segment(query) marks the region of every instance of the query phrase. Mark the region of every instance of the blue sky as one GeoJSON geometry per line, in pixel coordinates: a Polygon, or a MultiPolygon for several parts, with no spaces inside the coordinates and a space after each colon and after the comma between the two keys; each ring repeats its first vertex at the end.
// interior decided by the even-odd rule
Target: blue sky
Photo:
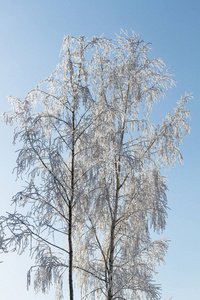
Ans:
{"type": "MultiPolygon", "coordinates": [[[[196,0],[187,1],[183,0],[69,0],[32,0],[26,1],[0,0],[0,114],[9,109],[7,102],[7,96],[12,95],[21,98],[40,81],[50,74],[58,62],[60,49],[64,35],[78,36],[82,35],[90,37],[104,33],[105,37],[113,38],[121,29],[128,30],[133,29],[146,42],[152,42],[152,57],[162,58],[168,67],[172,67],[171,71],[175,76],[178,85],[167,92],[165,100],[158,104],[156,115],[160,120],[172,107],[176,106],[176,101],[187,92],[193,92],[194,100],[187,106],[191,109],[192,115],[191,124],[192,128],[190,136],[186,137],[181,147],[184,160],[184,165],[168,171],[168,198],[170,210],[164,235],[171,240],[165,268],[159,268],[159,274],[156,280],[163,286],[163,299],[186,300],[200,300],[199,280],[200,276],[200,260],[199,256],[200,242],[200,189],[200,123],[199,119],[200,109],[200,2],[196,0]]],[[[37,300],[54,299],[52,294],[45,296],[38,294],[35,298],[33,290],[29,294],[26,290],[26,271],[31,263],[27,256],[7,255],[0,267],[0,300],[37,300]]],[[[19,190],[22,183],[16,182],[11,170],[15,167],[16,149],[12,145],[12,129],[0,122],[0,196],[0,214],[10,210],[9,206],[11,197],[19,190]]]]}

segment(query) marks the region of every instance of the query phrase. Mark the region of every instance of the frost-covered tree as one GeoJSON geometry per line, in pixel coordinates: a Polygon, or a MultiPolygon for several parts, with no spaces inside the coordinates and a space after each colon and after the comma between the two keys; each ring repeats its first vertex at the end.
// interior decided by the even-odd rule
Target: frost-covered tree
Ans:
{"type": "Polygon", "coordinates": [[[118,36],[114,42],[106,41],[100,55],[98,50],[94,61],[92,94],[95,98],[96,108],[100,117],[96,120],[95,143],[90,159],[94,160],[98,151],[96,166],[93,170],[92,180],[88,184],[84,202],[85,212],[85,233],[82,237],[83,246],[79,259],[84,261],[84,268],[96,273],[97,277],[92,276],[88,279],[88,274],[80,272],[80,284],[89,299],[91,295],[96,299],[160,299],[159,286],[154,283],[155,267],[163,261],[168,246],[167,240],[163,238],[153,241],[150,234],[151,229],[159,233],[165,229],[167,215],[166,180],[162,173],[163,168],[167,166],[174,166],[176,162],[182,162],[179,146],[183,139],[183,134],[188,134],[190,130],[187,120],[189,113],[185,105],[191,96],[187,95],[178,102],[178,106],[167,115],[161,124],[155,125],[151,120],[151,112],[154,104],[163,96],[165,91],[174,83],[161,59],[148,59],[150,48],[134,34],[130,37],[126,34],[118,36]]]}
{"type": "Polygon", "coordinates": [[[92,133],[89,129],[93,121],[92,110],[93,103],[88,86],[88,72],[89,64],[86,59],[87,53],[92,44],[99,41],[94,39],[90,42],[81,37],[77,39],[68,36],[63,40],[61,61],[52,74],[27,94],[24,100],[11,97],[12,111],[4,114],[5,122],[16,126],[14,136],[14,144],[18,141],[21,148],[18,152],[16,171],[18,177],[28,173],[25,188],[14,196],[12,201],[15,206],[15,212],[1,218],[2,234],[2,249],[16,250],[20,254],[28,247],[35,258],[35,265],[28,271],[28,287],[31,282],[31,273],[34,273],[34,288],[36,292],[42,290],[45,294],[53,280],[57,285],[57,298],[62,299],[63,275],[68,268],[70,300],[73,300],[73,267],[73,257],[76,249],[73,249],[73,235],[80,217],[79,201],[85,185],[84,176],[89,171],[85,153],[89,147],[92,133]],[[25,207],[22,214],[17,211],[19,207],[25,207]],[[12,234],[5,238],[5,229],[12,234]]]}
{"type": "Polygon", "coordinates": [[[164,167],[171,166],[182,159],[179,149],[184,134],[189,133],[190,128],[187,122],[189,111],[184,107],[191,95],[187,95],[179,101],[177,107],[167,115],[161,124],[155,125],[151,119],[152,106],[163,97],[166,90],[174,83],[162,60],[149,58],[150,48],[132,31],[132,37],[123,32],[113,41],[102,37],[89,40],[83,37],[78,38],[66,37],[63,43],[61,60],[54,72],[33,90],[22,100],[11,97],[13,111],[4,114],[5,121],[16,126],[13,142],[19,141],[21,148],[18,153],[16,171],[18,177],[28,173],[25,188],[12,198],[16,211],[0,219],[1,231],[0,249],[5,250],[16,250],[20,254],[27,248],[31,249],[31,254],[35,259],[35,265],[28,271],[28,287],[31,282],[31,275],[34,271],[34,284],[35,290],[47,291],[53,281],[57,284],[57,298],[61,300],[64,274],[68,270],[70,300],[73,300],[73,273],[75,273],[82,291],[83,298],[94,299],[160,299],[160,288],[153,282],[156,265],[163,261],[168,245],[164,238],[153,241],[151,237],[151,229],[159,233],[165,229],[167,212],[166,181],[162,171],[164,167]],[[20,206],[22,211],[18,212],[20,206]]]}

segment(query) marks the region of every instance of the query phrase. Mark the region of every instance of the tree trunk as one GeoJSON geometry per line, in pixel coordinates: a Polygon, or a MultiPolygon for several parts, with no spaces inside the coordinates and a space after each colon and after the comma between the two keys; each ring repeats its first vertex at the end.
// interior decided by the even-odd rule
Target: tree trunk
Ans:
{"type": "Polygon", "coordinates": [[[72,275],[73,271],[72,269],[73,265],[73,255],[72,238],[72,204],[70,200],[69,207],[69,232],[68,236],[69,248],[69,286],[70,296],[70,300],[73,300],[73,279],[72,275]]]}
{"type": "MultiPolygon", "coordinates": [[[[120,164],[117,167],[117,163],[115,160],[116,179],[116,192],[115,201],[114,214],[112,220],[111,230],[110,243],[110,248],[109,267],[109,273],[108,271],[109,279],[108,298],[108,300],[113,300],[113,273],[114,257],[115,239],[115,229],[117,217],[118,208],[119,192],[119,180],[120,168],[120,164]]],[[[120,158],[119,161],[120,162],[120,158]]]]}
{"type": "Polygon", "coordinates": [[[75,132],[75,113],[73,110],[72,115],[72,124],[73,128],[72,139],[72,157],[71,164],[72,162],[71,169],[71,198],[69,202],[69,230],[68,234],[69,252],[69,286],[70,296],[70,300],[72,300],[74,299],[73,290],[73,254],[72,235],[72,210],[74,198],[74,175],[75,177],[74,170],[75,151],[74,130],[75,132]]]}
{"type": "Polygon", "coordinates": [[[113,219],[112,224],[111,230],[110,245],[110,249],[109,266],[109,274],[108,272],[109,280],[108,296],[108,300],[112,300],[113,298],[113,270],[114,254],[114,236],[115,226],[115,222],[113,219]]]}

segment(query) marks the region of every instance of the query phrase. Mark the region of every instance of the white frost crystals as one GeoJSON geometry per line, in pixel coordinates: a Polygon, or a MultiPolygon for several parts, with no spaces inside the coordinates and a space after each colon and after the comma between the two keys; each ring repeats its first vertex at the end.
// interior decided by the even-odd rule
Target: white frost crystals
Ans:
{"type": "Polygon", "coordinates": [[[12,198],[18,209],[22,206],[28,209],[26,215],[17,212],[0,217],[1,235],[1,249],[16,250],[20,254],[28,247],[36,263],[28,272],[28,286],[34,273],[34,290],[46,292],[54,281],[57,286],[57,299],[62,299],[63,280],[67,270],[70,300],[74,299],[73,273],[80,284],[83,299],[160,299],[160,287],[153,281],[156,270],[156,265],[163,261],[169,243],[163,238],[152,242],[150,228],[159,233],[165,229],[167,213],[166,182],[161,169],[166,166],[172,166],[182,159],[179,148],[184,134],[188,134],[190,130],[187,120],[189,113],[185,105],[191,96],[187,95],[178,102],[178,107],[168,114],[161,124],[156,125],[151,122],[151,113],[153,105],[163,96],[165,91],[174,84],[162,60],[148,58],[150,48],[133,31],[131,37],[122,31],[114,41],[102,37],[89,40],[84,37],[76,38],[68,36],[64,39],[61,54],[61,60],[54,72],[34,89],[27,94],[24,100],[11,98],[13,111],[4,114],[5,121],[15,126],[14,142],[20,141],[16,170],[18,177],[28,173],[27,183],[25,188],[12,198]]]}

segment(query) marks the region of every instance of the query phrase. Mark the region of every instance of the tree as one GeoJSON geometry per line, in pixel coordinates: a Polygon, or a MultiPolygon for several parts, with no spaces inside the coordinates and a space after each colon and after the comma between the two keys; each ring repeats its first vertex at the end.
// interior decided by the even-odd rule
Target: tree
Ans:
{"type": "Polygon", "coordinates": [[[61,62],[56,68],[54,72],[34,89],[27,94],[24,100],[11,97],[10,101],[13,107],[13,112],[4,113],[5,121],[10,124],[17,123],[14,136],[14,143],[18,140],[23,145],[18,154],[16,170],[18,177],[28,172],[28,181],[25,188],[12,198],[16,207],[26,206],[28,211],[24,214],[20,214],[16,211],[1,219],[2,226],[11,232],[11,236],[3,241],[5,248],[13,247],[20,255],[28,246],[31,251],[31,255],[35,255],[35,265],[28,271],[28,287],[30,283],[31,272],[35,270],[34,286],[36,291],[42,290],[44,293],[48,290],[53,279],[58,286],[58,299],[62,299],[63,274],[68,267],[69,273],[69,286],[70,300],[73,300],[73,280],[72,276],[73,268],[73,244],[72,239],[74,226],[79,218],[79,199],[84,188],[83,175],[88,171],[84,153],[87,149],[91,132],[88,130],[92,122],[91,114],[93,102],[87,84],[87,63],[85,56],[89,47],[92,42],[88,42],[83,38],[76,39],[68,36],[63,41],[61,62]],[[66,256],[70,259],[68,263],[66,256]]]}
{"type": "Polygon", "coordinates": [[[98,278],[90,277],[84,273],[79,273],[81,282],[88,294],[98,295],[99,299],[103,296],[110,300],[119,299],[160,299],[160,287],[153,282],[156,264],[163,262],[168,245],[167,240],[163,238],[155,241],[151,241],[150,228],[159,233],[165,229],[167,215],[166,180],[162,173],[163,168],[182,161],[182,157],[178,148],[182,140],[184,133],[188,134],[190,130],[187,120],[189,113],[185,106],[191,95],[186,96],[178,102],[178,107],[168,114],[161,124],[155,125],[150,120],[152,107],[163,95],[165,90],[174,83],[160,58],[151,60],[148,58],[149,46],[142,41],[133,32],[133,36],[118,36],[116,40],[111,46],[109,41],[102,55],[97,57],[94,63],[97,67],[92,75],[95,89],[97,111],[104,111],[98,119],[96,148],[92,148],[96,152],[91,154],[92,159],[98,150],[98,162],[93,174],[93,180],[88,188],[85,198],[85,220],[87,234],[83,235],[82,243],[85,245],[80,253],[80,262],[84,256],[85,268],[98,274],[98,278]]]}
{"type": "Polygon", "coordinates": [[[153,281],[156,265],[163,261],[168,245],[165,239],[151,241],[150,228],[160,233],[165,229],[167,212],[166,183],[165,178],[162,174],[163,167],[173,165],[182,159],[179,148],[184,133],[189,133],[189,126],[187,120],[189,113],[185,106],[191,95],[187,95],[178,103],[178,107],[168,114],[161,124],[154,125],[150,118],[153,105],[163,96],[165,91],[174,83],[162,60],[148,58],[150,49],[133,31],[131,38],[123,32],[113,41],[102,37],[93,39],[66,37],[63,42],[61,61],[51,75],[33,90],[28,93],[23,101],[12,97],[13,112],[5,113],[4,118],[7,123],[16,124],[14,142],[19,141],[22,146],[18,153],[16,171],[18,176],[29,173],[25,188],[12,198],[16,208],[27,207],[21,213],[16,212],[1,217],[1,249],[16,250],[20,254],[28,247],[35,258],[35,265],[28,271],[28,287],[31,281],[31,273],[35,270],[34,284],[36,292],[41,289],[44,293],[49,289],[53,279],[58,287],[57,292],[58,299],[62,299],[62,289],[64,273],[68,270],[70,300],[73,300],[73,272],[76,273],[85,298],[127,299],[160,299],[159,287],[153,281]]]}

